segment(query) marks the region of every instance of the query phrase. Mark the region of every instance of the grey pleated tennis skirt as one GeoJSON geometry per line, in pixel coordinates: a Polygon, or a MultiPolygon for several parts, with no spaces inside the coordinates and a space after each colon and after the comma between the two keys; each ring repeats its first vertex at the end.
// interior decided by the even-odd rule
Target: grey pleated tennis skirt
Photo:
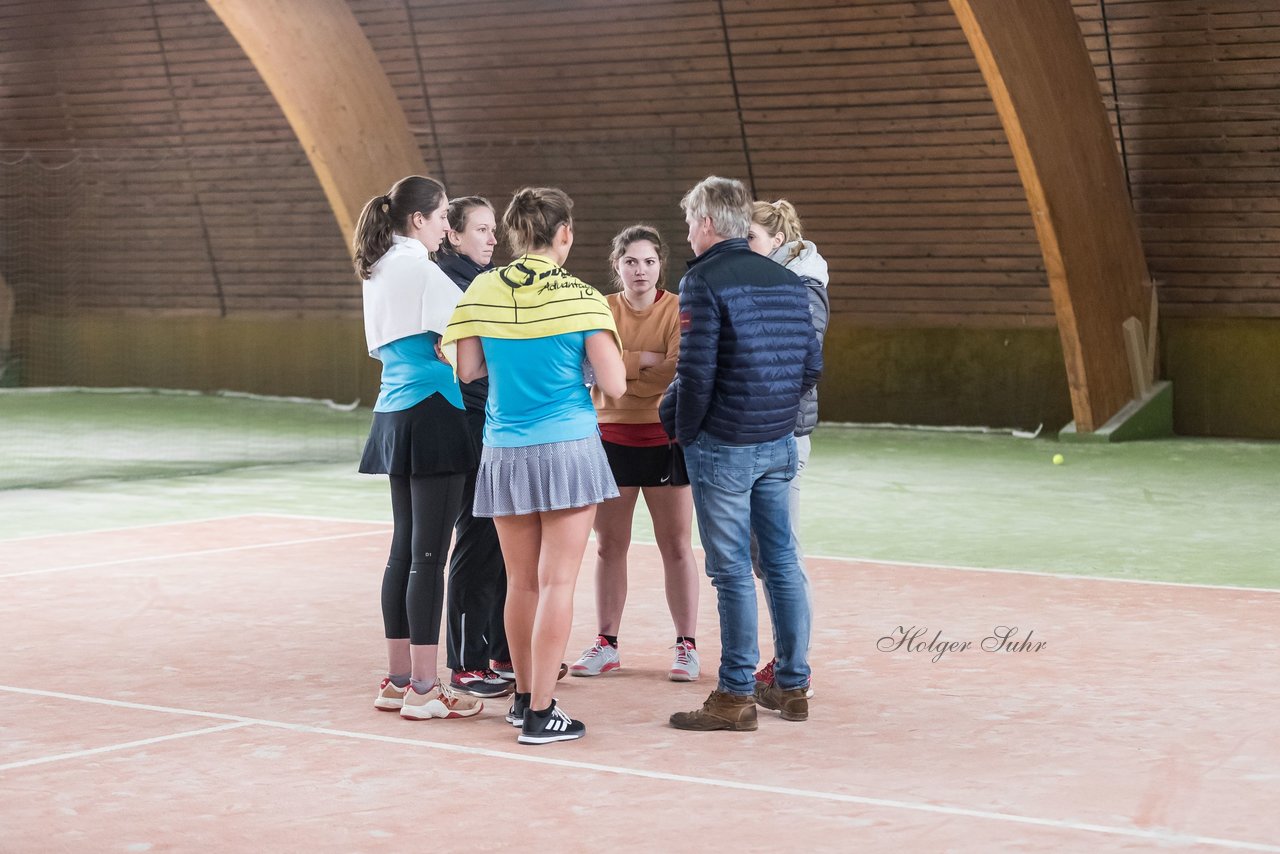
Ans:
{"type": "Polygon", "coordinates": [[[477,475],[473,515],[479,517],[520,515],[587,506],[620,496],[599,436],[591,436],[584,439],[513,448],[484,446],[477,475]]]}

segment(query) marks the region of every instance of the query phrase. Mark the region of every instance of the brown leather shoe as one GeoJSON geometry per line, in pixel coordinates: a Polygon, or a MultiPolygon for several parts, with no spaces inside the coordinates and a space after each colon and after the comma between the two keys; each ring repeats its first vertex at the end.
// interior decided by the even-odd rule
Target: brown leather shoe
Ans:
{"type": "Polygon", "coordinates": [[[788,690],[781,689],[776,683],[766,685],[758,682],[755,687],[754,702],[767,709],[780,711],[783,720],[792,721],[806,721],[808,716],[807,686],[788,690]]]}
{"type": "Polygon", "coordinates": [[[755,731],[758,726],[754,697],[736,695],[712,691],[700,710],[676,713],[670,717],[670,722],[673,727],[681,730],[700,731],[729,730],[734,731],[755,731]]]}

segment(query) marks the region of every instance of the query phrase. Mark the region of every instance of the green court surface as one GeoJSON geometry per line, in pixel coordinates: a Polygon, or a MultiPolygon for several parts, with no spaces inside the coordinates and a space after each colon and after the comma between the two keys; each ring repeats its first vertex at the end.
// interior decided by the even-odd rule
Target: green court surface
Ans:
{"type": "MultiPolygon", "coordinates": [[[[802,545],[808,554],[939,565],[952,565],[1280,589],[1280,443],[1177,439],[1109,445],[1062,445],[1051,439],[1016,438],[1007,434],[821,426],[814,436],[813,456],[802,480],[802,545]]],[[[369,414],[310,404],[205,396],[64,394],[0,394],[0,451],[9,488],[0,490],[0,539],[254,513],[284,513],[382,521],[390,516],[385,479],[354,473],[369,414]]],[[[653,540],[646,513],[637,512],[636,538],[653,540]]]]}

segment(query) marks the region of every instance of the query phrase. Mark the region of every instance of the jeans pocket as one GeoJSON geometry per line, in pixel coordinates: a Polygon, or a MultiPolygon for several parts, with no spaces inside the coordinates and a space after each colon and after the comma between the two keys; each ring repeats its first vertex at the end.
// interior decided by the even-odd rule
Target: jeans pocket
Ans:
{"type": "Polygon", "coordinates": [[[757,446],[715,445],[712,454],[712,482],[717,486],[732,492],[742,493],[749,491],[754,483],[757,457],[757,446]]]}

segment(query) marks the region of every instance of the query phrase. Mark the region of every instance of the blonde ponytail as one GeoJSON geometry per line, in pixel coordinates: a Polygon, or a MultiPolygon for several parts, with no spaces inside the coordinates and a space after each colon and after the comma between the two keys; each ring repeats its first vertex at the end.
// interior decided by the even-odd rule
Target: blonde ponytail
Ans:
{"type": "Polygon", "coordinates": [[[769,235],[781,233],[785,243],[794,244],[784,264],[788,264],[801,254],[803,237],[802,225],[795,207],[787,200],[781,199],[773,202],[757,201],[753,203],[752,214],[753,221],[766,230],[769,235]]]}

